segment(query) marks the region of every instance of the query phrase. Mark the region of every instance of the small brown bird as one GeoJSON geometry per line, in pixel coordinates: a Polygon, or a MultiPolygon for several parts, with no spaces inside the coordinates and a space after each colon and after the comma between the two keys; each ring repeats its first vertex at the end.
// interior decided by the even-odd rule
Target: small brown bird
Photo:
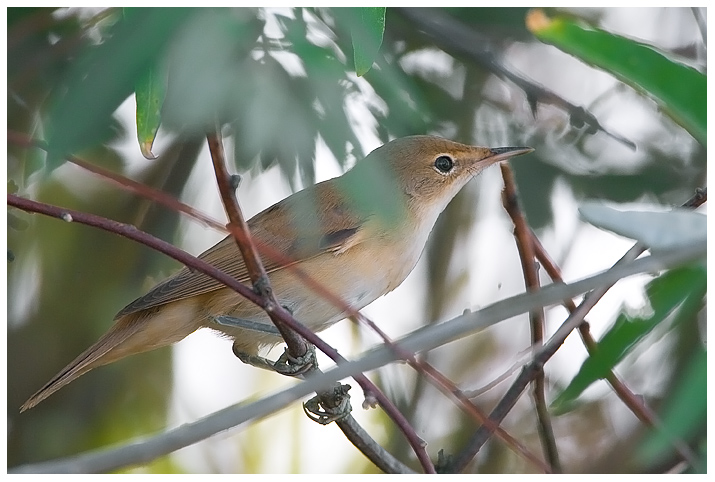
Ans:
{"type": "MultiPolygon", "coordinates": [[[[534,150],[526,147],[487,148],[470,146],[431,136],[412,136],[394,140],[375,150],[342,176],[320,183],[294,194],[261,212],[247,222],[256,244],[269,246],[286,258],[278,263],[266,256],[262,258],[276,297],[296,318],[314,331],[319,331],[346,317],[346,312],[314,293],[288,266],[293,264],[358,310],[399,286],[416,265],[438,216],[457,193],[471,178],[490,165],[534,150]]],[[[185,267],[119,312],[110,330],[56,375],[21,407],[21,411],[31,408],[59,389],[93,368],[113,362],[124,357],[175,343],[203,326],[214,329],[234,340],[235,350],[255,355],[261,347],[279,343],[282,339],[273,332],[270,319],[260,308],[210,277],[185,267]],[[244,324],[221,323],[219,318],[227,316],[244,324]]],[[[234,239],[229,236],[202,254],[200,258],[248,285],[250,280],[234,239]]]]}

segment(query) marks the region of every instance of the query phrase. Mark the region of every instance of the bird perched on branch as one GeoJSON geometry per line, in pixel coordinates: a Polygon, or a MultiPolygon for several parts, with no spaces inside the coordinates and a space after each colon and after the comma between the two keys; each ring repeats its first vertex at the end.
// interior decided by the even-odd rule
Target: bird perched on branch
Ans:
{"type": "MultiPolygon", "coordinates": [[[[248,221],[251,236],[258,248],[267,247],[261,257],[277,300],[298,320],[314,331],[320,331],[347,316],[345,308],[319,295],[300,278],[292,267],[298,268],[357,311],[399,286],[416,265],[438,216],[452,199],[471,178],[490,165],[533,150],[526,147],[487,148],[470,146],[431,136],[412,136],[394,140],[373,151],[342,176],[320,183],[294,194],[266,209],[248,221]],[[268,251],[280,253],[278,257],[267,256],[268,251]]],[[[121,310],[109,331],[56,375],[21,407],[21,411],[31,408],[59,389],[93,368],[110,363],[130,355],[172,344],[203,327],[214,329],[234,340],[234,351],[252,355],[263,346],[279,343],[281,339],[263,310],[213,278],[185,267],[121,310]]],[[[235,240],[229,236],[198,257],[250,286],[250,279],[235,240]]]]}

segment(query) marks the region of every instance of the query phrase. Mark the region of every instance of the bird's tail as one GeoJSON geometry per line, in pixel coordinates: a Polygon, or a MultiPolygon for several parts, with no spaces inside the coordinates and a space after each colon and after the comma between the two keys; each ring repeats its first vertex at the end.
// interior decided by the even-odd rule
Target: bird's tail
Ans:
{"type": "MultiPolygon", "coordinates": [[[[182,339],[201,326],[186,317],[182,320],[176,320],[177,309],[169,309],[151,313],[146,311],[128,314],[118,319],[108,332],[64,368],[23,404],[20,409],[21,413],[35,406],[58,390],[92,369],[118,360],[127,356],[174,343],[182,339]]],[[[185,310],[184,314],[194,315],[193,310],[185,310]]]]}

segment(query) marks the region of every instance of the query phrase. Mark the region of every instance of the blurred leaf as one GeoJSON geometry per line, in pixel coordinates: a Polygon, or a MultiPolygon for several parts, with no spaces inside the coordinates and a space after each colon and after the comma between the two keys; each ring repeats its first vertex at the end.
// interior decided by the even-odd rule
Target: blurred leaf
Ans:
{"type": "Polygon", "coordinates": [[[161,121],[161,110],[166,90],[166,80],[164,76],[159,73],[157,68],[152,68],[140,79],[135,89],[136,109],[137,137],[142,155],[148,159],[154,159],[157,157],[151,151],[153,143],[161,121]]]}
{"type": "Polygon", "coordinates": [[[254,80],[259,62],[252,57],[257,41],[263,30],[265,21],[257,16],[252,9],[195,9],[195,13],[172,43],[168,58],[168,84],[162,112],[162,125],[182,134],[204,135],[207,130],[215,128],[216,123],[228,123],[247,111],[246,104],[252,101],[256,86],[265,90],[270,88],[271,84],[261,85],[254,80]]]}
{"type": "Polygon", "coordinates": [[[390,141],[390,136],[399,137],[429,132],[433,125],[430,106],[423,97],[413,78],[409,76],[398,66],[383,60],[377,60],[379,70],[373,69],[369,72],[364,77],[389,107],[386,113],[371,106],[373,114],[377,120],[378,135],[385,142],[390,141]]]}
{"type": "Polygon", "coordinates": [[[557,413],[563,413],[571,409],[576,398],[589,386],[594,382],[605,377],[636,345],[660,323],[676,310],[676,317],[672,325],[677,324],[684,319],[689,319],[696,315],[707,290],[707,270],[704,264],[672,270],[650,282],[645,289],[652,312],[651,316],[632,317],[622,312],[611,329],[601,339],[594,354],[585,360],[578,373],[552,403],[552,409],[557,413]]]}
{"type": "Polygon", "coordinates": [[[87,50],[70,70],[63,89],[58,89],[62,94],[54,98],[47,122],[48,157],[47,162],[49,170],[58,167],[65,155],[96,144],[107,138],[112,115],[117,108],[133,91],[138,81],[158,60],[172,37],[191,14],[192,10],[180,8],[164,9],[147,8],[136,10],[128,9],[112,28],[109,36],[100,44],[87,50]]]}
{"type": "Polygon", "coordinates": [[[407,205],[398,185],[397,173],[392,170],[389,163],[384,160],[385,149],[374,151],[366,158],[355,165],[352,169],[342,176],[336,179],[336,187],[361,216],[371,216],[378,212],[377,220],[387,226],[393,226],[405,219],[407,205]]]}
{"type": "Polygon", "coordinates": [[[468,7],[449,7],[444,9],[453,17],[457,18],[462,22],[471,26],[482,33],[493,35],[495,37],[505,37],[520,41],[532,41],[531,33],[525,28],[524,19],[530,8],[524,7],[482,7],[476,8],[470,6],[468,7]]]}
{"type": "Polygon", "coordinates": [[[385,26],[385,7],[364,7],[360,8],[353,8],[354,18],[351,28],[353,51],[354,55],[355,69],[358,76],[362,76],[371,69],[376,56],[382,43],[385,26]]]}
{"type": "Polygon", "coordinates": [[[345,64],[339,61],[331,49],[315,45],[307,40],[304,23],[299,17],[294,21],[286,24],[286,38],[291,41],[295,54],[302,60],[311,94],[316,99],[311,108],[317,111],[317,127],[318,131],[340,165],[344,167],[347,157],[347,145],[358,150],[357,155],[358,159],[364,157],[360,144],[356,137],[346,110],[346,100],[349,95],[357,91],[354,81],[348,77],[345,64]]]}
{"type": "Polygon", "coordinates": [[[582,218],[594,225],[632,239],[636,239],[652,250],[661,250],[672,249],[700,242],[707,242],[707,216],[684,208],[676,208],[668,212],[630,211],[619,211],[595,202],[588,202],[581,205],[579,211],[582,218]]]}
{"type": "MultiPolygon", "coordinates": [[[[637,457],[644,466],[649,466],[663,459],[672,449],[674,440],[687,440],[705,429],[703,422],[707,417],[707,352],[699,346],[695,351],[685,371],[679,377],[672,391],[669,391],[660,413],[661,424],[657,429],[651,430],[651,435],[644,440],[637,453],[637,457]]],[[[691,467],[691,471],[698,473],[706,473],[706,460],[704,456],[695,467],[691,467]]]]}
{"type": "Polygon", "coordinates": [[[652,97],[660,107],[705,147],[707,143],[707,114],[706,110],[707,88],[707,77],[693,68],[669,59],[651,46],[644,44],[591,27],[567,17],[548,18],[541,10],[532,10],[526,18],[527,26],[541,41],[551,44],[591,65],[606,71],[633,88],[652,97]]]}

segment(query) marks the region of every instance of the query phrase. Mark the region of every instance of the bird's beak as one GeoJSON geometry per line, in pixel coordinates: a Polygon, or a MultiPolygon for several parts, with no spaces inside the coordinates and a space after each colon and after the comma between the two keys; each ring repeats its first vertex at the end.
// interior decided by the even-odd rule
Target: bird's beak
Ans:
{"type": "Polygon", "coordinates": [[[534,149],[529,147],[500,147],[498,148],[490,148],[491,154],[482,160],[482,162],[487,162],[491,164],[506,160],[512,157],[529,153],[534,151],[534,149]]]}

